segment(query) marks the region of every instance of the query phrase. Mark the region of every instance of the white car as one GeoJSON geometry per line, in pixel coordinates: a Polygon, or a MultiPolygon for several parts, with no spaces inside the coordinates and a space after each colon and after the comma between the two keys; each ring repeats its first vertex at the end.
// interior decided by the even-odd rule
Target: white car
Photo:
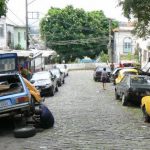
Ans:
{"type": "Polygon", "coordinates": [[[55,66],[61,70],[61,72],[63,72],[65,76],[65,77],[69,75],[69,71],[67,65],[65,64],[62,64],[55,66]]]}

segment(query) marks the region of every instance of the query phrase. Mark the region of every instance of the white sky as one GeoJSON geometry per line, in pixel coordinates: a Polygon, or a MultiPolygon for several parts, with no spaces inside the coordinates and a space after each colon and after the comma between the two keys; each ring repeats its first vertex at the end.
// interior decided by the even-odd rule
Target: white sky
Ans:
{"type": "MultiPolygon", "coordinates": [[[[28,4],[29,3],[33,1],[33,3],[29,4],[28,7],[28,11],[31,12],[37,12],[37,11],[43,14],[47,13],[47,12],[50,7],[54,7],[63,8],[67,6],[68,5],[73,5],[74,8],[82,8],[86,11],[99,10],[103,10],[105,15],[108,17],[116,19],[119,21],[127,21],[127,19],[123,17],[121,8],[117,7],[117,4],[118,0],[28,0],[28,4]]],[[[27,0],[9,0],[8,5],[8,10],[7,17],[12,21],[9,21],[9,22],[22,25],[23,23],[21,22],[25,22],[25,1],[27,0]]]]}

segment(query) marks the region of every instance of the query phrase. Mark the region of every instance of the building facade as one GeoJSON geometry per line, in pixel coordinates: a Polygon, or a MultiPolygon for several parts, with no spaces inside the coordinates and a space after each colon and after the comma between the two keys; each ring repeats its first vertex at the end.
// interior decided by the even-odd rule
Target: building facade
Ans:
{"type": "Polygon", "coordinates": [[[0,18],[0,48],[1,50],[14,49],[16,48],[16,46],[20,45],[21,50],[22,49],[25,49],[26,41],[25,36],[26,32],[25,27],[16,26],[14,25],[8,24],[5,18],[0,18]]]}
{"type": "Polygon", "coordinates": [[[113,46],[114,44],[113,50],[114,54],[114,58],[113,58],[115,63],[120,63],[122,61],[121,56],[130,54],[133,55],[134,55],[136,46],[136,39],[132,33],[132,32],[134,28],[134,27],[127,24],[123,26],[120,26],[117,28],[113,30],[114,36],[114,41],[113,46]]]}

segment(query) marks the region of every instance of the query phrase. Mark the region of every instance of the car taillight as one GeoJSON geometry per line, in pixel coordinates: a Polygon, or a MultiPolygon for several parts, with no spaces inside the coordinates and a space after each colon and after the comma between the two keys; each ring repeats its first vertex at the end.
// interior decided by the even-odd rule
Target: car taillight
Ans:
{"type": "Polygon", "coordinates": [[[29,101],[29,97],[27,96],[23,96],[25,97],[21,97],[17,98],[16,103],[21,103],[28,102],[29,101]]]}

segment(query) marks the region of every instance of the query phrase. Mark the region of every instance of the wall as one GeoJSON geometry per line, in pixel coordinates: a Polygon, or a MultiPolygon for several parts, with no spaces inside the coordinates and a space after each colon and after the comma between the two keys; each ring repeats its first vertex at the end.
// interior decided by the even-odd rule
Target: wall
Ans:
{"type": "Polygon", "coordinates": [[[132,40],[132,52],[130,53],[134,54],[135,53],[136,41],[135,37],[131,34],[131,31],[117,31],[119,32],[115,32],[114,35],[114,50],[115,62],[118,63],[120,62],[120,55],[124,54],[128,54],[123,52],[124,48],[123,45],[124,47],[124,39],[128,37],[130,37],[132,40]]]}
{"type": "Polygon", "coordinates": [[[25,28],[26,27],[15,27],[14,30],[15,30],[14,37],[14,46],[18,45],[19,43],[21,46],[21,48],[26,49],[26,42],[25,35],[24,35],[26,31],[25,28]],[[20,32],[20,43],[18,40],[18,32],[20,32]]]}
{"type": "MultiPolygon", "coordinates": [[[[66,64],[69,70],[92,70],[96,68],[98,66],[103,66],[101,67],[109,66],[105,63],[79,63],[75,64],[66,64]]],[[[55,64],[51,64],[49,65],[45,65],[45,70],[48,70],[54,66],[52,65],[56,65],[55,64]]],[[[65,65],[63,64],[58,64],[61,65],[65,65]]]]}
{"type": "Polygon", "coordinates": [[[6,38],[7,35],[6,32],[7,34],[6,29],[6,20],[1,18],[0,19],[0,27],[1,25],[4,31],[4,34],[2,38],[0,35],[0,49],[4,49],[6,46],[7,41],[6,38]]]}

